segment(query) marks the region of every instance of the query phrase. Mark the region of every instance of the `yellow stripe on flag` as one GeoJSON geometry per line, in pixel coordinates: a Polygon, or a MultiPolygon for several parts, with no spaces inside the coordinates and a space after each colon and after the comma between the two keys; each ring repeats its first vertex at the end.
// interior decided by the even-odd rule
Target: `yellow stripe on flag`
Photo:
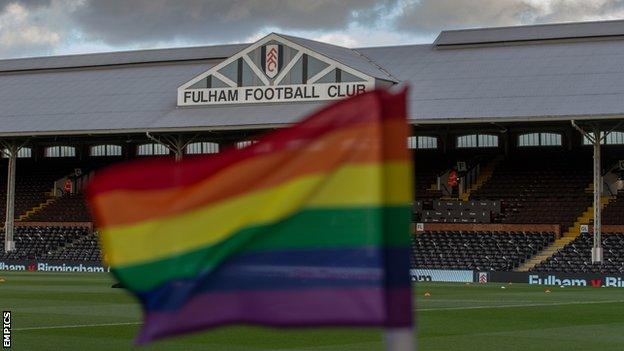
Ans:
{"type": "Polygon", "coordinates": [[[111,266],[126,266],[166,258],[220,242],[242,228],[269,223],[293,214],[304,208],[337,208],[361,206],[375,206],[404,205],[411,201],[411,192],[394,192],[384,193],[382,180],[395,182],[403,187],[410,182],[410,173],[411,165],[407,162],[388,162],[380,164],[346,165],[332,172],[301,177],[274,187],[237,197],[173,217],[147,221],[136,224],[106,228],[102,229],[102,241],[105,251],[110,255],[106,258],[111,266]]]}

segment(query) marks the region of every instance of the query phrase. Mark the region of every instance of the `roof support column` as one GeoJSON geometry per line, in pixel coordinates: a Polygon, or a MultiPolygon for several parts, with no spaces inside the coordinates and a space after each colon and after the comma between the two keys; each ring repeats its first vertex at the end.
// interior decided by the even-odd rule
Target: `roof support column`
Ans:
{"type": "Polygon", "coordinates": [[[174,153],[175,161],[178,162],[182,160],[183,156],[184,149],[186,145],[187,144],[183,143],[180,137],[178,137],[173,139],[172,142],[170,146],[168,146],[170,150],[174,153]]]}
{"type": "Polygon", "coordinates": [[[593,134],[594,134],[593,148],[594,152],[593,157],[593,167],[594,215],[594,234],[592,252],[592,263],[602,263],[603,253],[601,235],[601,212],[602,208],[601,199],[602,192],[601,145],[602,138],[601,137],[602,132],[598,128],[594,128],[593,134]]]}
{"type": "Polygon", "coordinates": [[[16,172],[16,164],[17,154],[19,150],[19,146],[14,143],[3,143],[4,149],[2,152],[5,153],[8,158],[7,181],[7,189],[6,210],[5,225],[4,229],[5,233],[4,251],[8,253],[15,250],[14,233],[15,186],[16,172]]]}
{"type": "Polygon", "coordinates": [[[592,263],[601,263],[603,260],[602,235],[601,217],[602,207],[602,203],[601,199],[602,195],[602,184],[601,151],[601,144],[609,133],[603,133],[599,125],[592,125],[591,132],[588,132],[578,126],[575,121],[571,121],[572,125],[586,138],[592,143],[593,147],[593,207],[594,211],[593,216],[593,232],[592,263]]]}
{"type": "Polygon", "coordinates": [[[169,149],[174,155],[176,162],[178,162],[182,160],[186,146],[191,143],[192,143],[196,136],[187,137],[180,135],[169,135],[155,136],[147,132],[147,137],[156,142],[163,145],[169,149]]]}

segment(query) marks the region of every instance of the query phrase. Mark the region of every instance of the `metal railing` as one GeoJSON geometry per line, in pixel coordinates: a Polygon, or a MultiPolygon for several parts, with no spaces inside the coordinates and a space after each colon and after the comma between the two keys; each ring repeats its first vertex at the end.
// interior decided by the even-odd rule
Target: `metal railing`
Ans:
{"type": "MultiPolygon", "coordinates": [[[[459,195],[461,195],[467,191],[472,185],[476,183],[478,178],[480,174],[480,164],[477,163],[466,172],[462,175],[458,177],[458,181],[459,195]]],[[[438,175],[437,180],[437,187],[439,191],[441,191],[443,196],[448,196],[452,193],[451,189],[447,186],[448,178],[450,170],[448,170],[438,175]]]]}
{"type": "Polygon", "coordinates": [[[480,174],[480,164],[477,164],[467,171],[464,175],[460,177],[460,194],[462,194],[466,192],[472,185],[476,183],[480,174]]]}

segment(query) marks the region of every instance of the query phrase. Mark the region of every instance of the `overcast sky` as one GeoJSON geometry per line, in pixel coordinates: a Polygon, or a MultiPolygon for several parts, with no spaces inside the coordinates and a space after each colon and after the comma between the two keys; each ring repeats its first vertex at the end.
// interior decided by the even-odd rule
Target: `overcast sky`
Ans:
{"type": "Polygon", "coordinates": [[[624,0],[204,0],[0,0],[0,58],[39,56],[121,50],[251,42],[271,32],[280,32],[352,47],[406,44],[432,42],[441,29],[449,29],[624,18],[624,0]]]}

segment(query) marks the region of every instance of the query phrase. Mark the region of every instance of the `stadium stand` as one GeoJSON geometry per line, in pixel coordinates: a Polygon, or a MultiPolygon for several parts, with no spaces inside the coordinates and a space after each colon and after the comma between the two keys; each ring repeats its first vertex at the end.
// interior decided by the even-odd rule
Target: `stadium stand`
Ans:
{"type": "MultiPolygon", "coordinates": [[[[53,186],[53,182],[69,172],[67,166],[62,163],[48,167],[48,165],[37,164],[30,162],[18,162],[16,182],[15,214],[16,218],[43,202],[50,197],[53,186]]],[[[7,184],[6,169],[6,163],[0,163],[0,188],[3,190],[0,193],[0,219],[3,223],[6,213],[6,188],[7,184]]]]}
{"type": "MultiPolygon", "coordinates": [[[[584,150],[580,152],[553,151],[521,152],[510,155],[497,164],[491,176],[471,193],[470,201],[461,201],[425,196],[432,194],[421,194],[414,203],[414,221],[429,223],[497,223],[526,225],[539,224],[558,224],[562,233],[572,230],[568,235],[573,242],[559,250],[555,249],[555,255],[532,269],[580,272],[619,272],[615,257],[624,257],[624,248],[613,244],[615,236],[605,239],[605,251],[610,250],[602,266],[591,265],[591,240],[591,236],[584,235],[574,239],[579,234],[576,221],[585,218],[592,205],[592,180],[590,155],[584,150]],[[572,259],[572,253],[583,252],[583,257],[572,259]]],[[[514,246],[514,238],[506,240],[513,232],[499,233],[499,237],[492,238],[487,230],[467,234],[459,231],[429,232],[415,236],[413,267],[422,268],[512,270],[517,269],[526,261],[554,243],[556,238],[553,232],[548,234],[548,240],[532,242],[529,251],[522,252],[520,246],[514,246]],[[477,244],[480,239],[484,240],[483,245],[477,244]],[[524,253],[519,256],[511,255],[518,252],[524,253]],[[480,238],[475,242],[470,240],[480,238]]],[[[608,204],[603,213],[603,224],[624,224],[624,193],[620,191],[617,197],[608,204]]],[[[605,167],[620,158],[619,152],[613,152],[605,162],[605,167]]]]}
{"type": "MultiPolygon", "coordinates": [[[[468,201],[444,198],[440,191],[433,189],[438,176],[446,171],[460,159],[467,159],[469,164],[487,163],[494,157],[481,155],[476,157],[445,156],[436,151],[423,155],[415,155],[415,186],[414,221],[429,223],[484,224],[491,223],[538,224],[558,224],[565,228],[570,226],[579,215],[591,205],[591,196],[587,189],[591,181],[588,157],[559,152],[551,154],[517,153],[509,156],[498,163],[487,180],[472,192],[468,201]]],[[[556,240],[554,233],[523,231],[489,231],[469,232],[457,230],[427,232],[413,237],[413,267],[424,268],[493,270],[513,270],[556,240]]],[[[61,161],[53,166],[42,167],[32,162],[20,161],[17,182],[16,218],[45,201],[52,199],[49,204],[23,218],[24,222],[62,223],[77,222],[92,222],[82,193],[54,197],[51,193],[53,182],[78,167],[87,170],[97,169],[114,161],[96,162],[61,161]]],[[[84,229],[58,227],[19,227],[16,236],[18,251],[0,256],[3,259],[43,259],[98,262],[102,259],[96,234],[84,229]]],[[[592,266],[586,252],[578,260],[569,258],[582,245],[580,237],[534,270],[553,269],[579,271],[583,272],[598,269],[616,271],[615,266],[608,265],[598,268],[592,266]]],[[[619,193],[617,198],[609,204],[604,213],[604,224],[623,224],[624,193],[619,193]]],[[[6,187],[6,174],[0,169],[0,186],[6,187]]],[[[610,260],[622,247],[613,245],[610,260]]],[[[4,202],[0,202],[0,209],[4,212],[4,202]]]]}
{"type": "Polygon", "coordinates": [[[624,233],[613,233],[603,235],[602,243],[604,252],[604,256],[602,264],[593,264],[591,258],[591,250],[593,243],[593,235],[588,233],[584,233],[549,258],[532,269],[532,271],[553,271],[564,272],[587,273],[607,273],[611,274],[624,273],[624,233]]]}
{"type": "MultiPolygon", "coordinates": [[[[16,242],[16,251],[8,253],[0,252],[0,259],[13,260],[36,259],[49,259],[55,255],[56,251],[82,238],[87,237],[88,229],[83,227],[53,227],[47,226],[45,227],[17,227],[15,233],[14,239],[16,242]]],[[[90,252],[89,255],[82,256],[78,259],[83,260],[92,256],[90,252]]],[[[0,234],[0,238],[4,240],[4,230],[0,234]]]]}
{"type": "Polygon", "coordinates": [[[422,156],[414,156],[414,164],[420,165],[414,168],[414,197],[417,199],[423,199],[440,198],[441,194],[439,190],[432,189],[432,185],[436,184],[439,173],[446,169],[448,165],[446,160],[437,154],[432,155],[422,156]]]}
{"type": "Polygon", "coordinates": [[[102,258],[102,254],[98,240],[98,233],[94,232],[86,234],[83,231],[83,235],[80,236],[75,240],[46,255],[46,259],[57,260],[82,261],[97,262],[101,262],[102,258]]]}
{"type": "MultiPolygon", "coordinates": [[[[76,189],[77,193],[71,194],[53,194],[54,182],[74,173],[76,169],[80,169],[83,175],[119,161],[119,159],[109,158],[95,160],[81,161],[74,159],[60,159],[35,161],[27,159],[18,159],[16,182],[15,218],[20,221],[31,222],[91,222],[90,215],[80,189],[76,189]]],[[[4,223],[6,212],[6,188],[7,184],[6,163],[3,158],[0,162],[0,223],[4,223]]]]}
{"type": "Polygon", "coordinates": [[[80,194],[66,194],[60,197],[54,198],[50,205],[35,213],[24,220],[28,222],[91,222],[92,220],[83,195],[79,193],[80,194]]]}
{"type": "Polygon", "coordinates": [[[426,223],[490,223],[493,216],[500,214],[500,201],[491,201],[487,200],[477,201],[434,200],[426,202],[417,199],[414,203],[415,218],[419,221],[426,223]],[[432,207],[429,209],[424,207],[432,207]]]}
{"type": "Polygon", "coordinates": [[[429,231],[417,235],[413,235],[411,244],[413,253],[412,262],[412,268],[449,269],[500,270],[512,270],[553,241],[555,237],[555,233],[541,232],[473,232],[451,231],[429,231]]]}
{"type": "Polygon", "coordinates": [[[471,195],[472,200],[500,200],[502,209],[500,217],[495,220],[502,223],[535,224],[548,224],[553,223],[560,224],[564,230],[569,228],[582,213],[592,205],[592,195],[588,187],[592,181],[591,164],[591,159],[578,154],[559,153],[553,154],[543,154],[537,155],[533,153],[521,154],[508,158],[497,167],[489,181],[471,195]]]}
{"type": "Polygon", "coordinates": [[[615,225],[624,224],[624,191],[620,190],[617,194],[617,198],[607,206],[603,212],[603,216],[602,218],[603,224],[610,225],[615,225]]]}

